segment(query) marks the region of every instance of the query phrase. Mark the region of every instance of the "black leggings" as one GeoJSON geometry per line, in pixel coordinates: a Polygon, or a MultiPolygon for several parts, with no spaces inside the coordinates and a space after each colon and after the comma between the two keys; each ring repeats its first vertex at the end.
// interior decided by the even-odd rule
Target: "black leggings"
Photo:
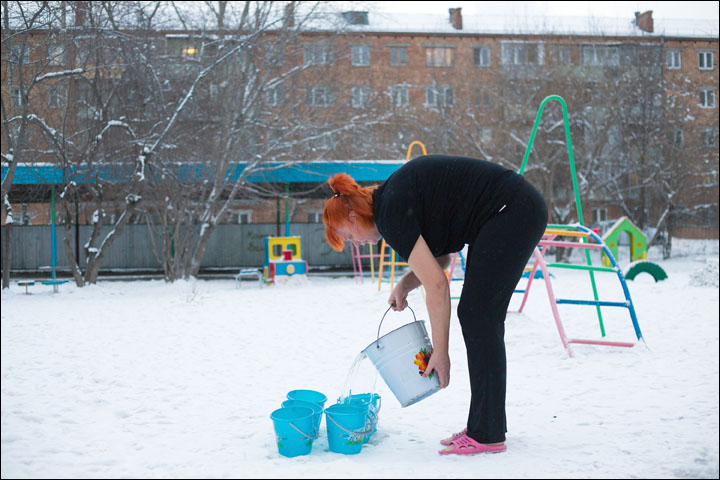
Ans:
{"type": "Polygon", "coordinates": [[[528,260],[547,226],[547,209],[543,196],[529,183],[522,178],[512,200],[482,226],[475,241],[469,246],[464,283],[457,311],[466,347],[472,396],[469,411],[467,426],[469,436],[480,443],[490,443],[503,442],[507,431],[505,409],[506,385],[506,356],[504,338],[504,322],[511,298],[528,260]]]}

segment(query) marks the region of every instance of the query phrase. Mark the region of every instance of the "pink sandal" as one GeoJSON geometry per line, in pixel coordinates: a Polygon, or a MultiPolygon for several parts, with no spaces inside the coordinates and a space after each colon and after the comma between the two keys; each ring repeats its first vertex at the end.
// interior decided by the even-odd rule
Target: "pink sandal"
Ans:
{"type": "Polygon", "coordinates": [[[449,446],[453,444],[453,442],[463,436],[467,433],[467,427],[460,432],[452,434],[451,438],[443,439],[439,442],[445,446],[449,446]]]}
{"type": "Polygon", "coordinates": [[[451,443],[452,449],[440,450],[438,454],[445,455],[453,454],[464,455],[469,455],[481,453],[499,453],[505,451],[507,448],[505,444],[499,445],[493,445],[481,444],[464,434],[451,443]]]}

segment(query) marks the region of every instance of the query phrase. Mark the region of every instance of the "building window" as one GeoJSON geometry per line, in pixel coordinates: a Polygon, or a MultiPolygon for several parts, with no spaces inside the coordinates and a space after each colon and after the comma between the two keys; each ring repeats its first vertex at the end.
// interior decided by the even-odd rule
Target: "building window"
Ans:
{"type": "Polygon", "coordinates": [[[703,147],[709,147],[707,148],[717,147],[718,129],[711,127],[706,127],[702,129],[703,147]]]}
{"type": "Polygon", "coordinates": [[[454,105],[454,92],[451,86],[442,86],[438,87],[426,87],[426,106],[448,106],[450,107],[454,105]]]}
{"type": "Polygon", "coordinates": [[[706,186],[708,186],[717,185],[718,181],[718,173],[716,170],[713,170],[702,173],[702,184],[706,186]]]}
{"type": "Polygon", "coordinates": [[[571,65],[571,47],[566,45],[557,45],[553,47],[553,51],[555,60],[558,64],[565,65],[571,65]]]}
{"type": "Polygon", "coordinates": [[[283,44],[272,44],[267,47],[266,54],[267,64],[273,67],[279,67],[284,65],[285,53],[283,44]]]}
{"type": "Polygon", "coordinates": [[[715,88],[704,88],[699,90],[700,102],[700,107],[705,108],[715,108],[715,88]]]}
{"type": "Polygon", "coordinates": [[[239,210],[236,212],[237,216],[237,223],[240,224],[251,224],[252,222],[252,210],[239,210]]]}
{"type": "Polygon", "coordinates": [[[682,148],[684,144],[684,138],[683,131],[681,130],[676,130],[676,131],[672,133],[671,140],[671,145],[674,147],[678,148],[682,148]]]}
{"type": "Polygon", "coordinates": [[[305,44],[303,49],[304,55],[304,65],[333,65],[333,54],[331,46],[327,43],[323,42],[318,42],[311,44],[305,44]]]}
{"type": "Polygon", "coordinates": [[[454,47],[425,47],[426,61],[426,65],[430,67],[448,67],[453,65],[453,55],[454,47]]]}
{"type": "Polygon", "coordinates": [[[370,66],[370,49],[368,45],[353,45],[352,48],[351,62],[353,66],[370,66]]]}
{"type": "Polygon", "coordinates": [[[12,107],[20,107],[23,105],[22,98],[23,98],[21,89],[18,87],[10,87],[10,102],[12,107]]]}
{"type": "Polygon", "coordinates": [[[332,96],[329,87],[323,86],[314,86],[307,89],[306,104],[310,106],[319,107],[326,107],[331,105],[332,101],[332,96]]]}
{"type": "Polygon", "coordinates": [[[406,47],[402,46],[395,47],[390,47],[390,51],[391,65],[396,66],[402,66],[407,65],[406,60],[406,47]]]}
{"type": "Polygon", "coordinates": [[[352,106],[356,108],[362,108],[367,106],[369,100],[370,92],[370,87],[365,85],[356,85],[352,87],[352,106]]]}
{"type": "Polygon", "coordinates": [[[55,66],[64,65],[64,49],[63,45],[52,45],[48,47],[48,56],[49,64],[55,66]]]}
{"type": "Polygon", "coordinates": [[[403,107],[408,106],[409,102],[408,95],[409,88],[405,85],[394,85],[390,87],[390,90],[392,106],[399,107],[403,107]]]}
{"type": "Polygon", "coordinates": [[[196,39],[191,39],[189,35],[179,34],[176,36],[166,36],[166,42],[167,54],[171,56],[179,56],[189,58],[199,58],[200,48],[196,39]]]}
{"type": "Polygon", "coordinates": [[[61,84],[57,84],[48,88],[48,108],[59,108],[64,106],[64,89],[61,84]]]}
{"type": "Polygon", "coordinates": [[[29,64],[29,59],[26,50],[23,45],[18,45],[16,44],[11,46],[10,53],[11,53],[10,58],[10,62],[16,64],[29,64]]]}
{"type": "Polygon", "coordinates": [[[698,53],[698,66],[700,70],[713,70],[714,66],[714,57],[712,51],[702,51],[698,53]]]}
{"type": "Polygon", "coordinates": [[[583,65],[590,66],[619,66],[619,50],[617,46],[603,45],[582,45],[582,59],[583,65]]]}
{"type": "Polygon", "coordinates": [[[321,223],[322,219],[322,211],[317,211],[308,212],[307,214],[307,223],[321,223]]]}
{"type": "Polygon", "coordinates": [[[681,54],[680,50],[668,50],[666,53],[666,65],[668,69],[681,69],[681,54]]]}
{"type": "Polygon", "coordinates": [[[480,47],[473,47],[473,57],[474,65],[480,67],[490,67],[490,46],[482,46],[480,47]]]}
{"type": "Polygon", "coordinates": [[[608,213],[607,208],[602,207],[600,208],[595,208],[592,210],[592,214],[593,224],[597,224],[601,222],[607,221],[608,213]]]}
{"type": "Polygon", "coordinates": [[[506,42],[501,45],[502,64],[507,65],[542,65],[544,62],[544,51],[543,44],[539,43],[515,42],[506,42]]]}
{"type": "Polygon", "coordinates": [[[267,93],[267,105],[274,107],[282,106],[284,102],[284,89],[282,85],[269,89],[267,93]]]}

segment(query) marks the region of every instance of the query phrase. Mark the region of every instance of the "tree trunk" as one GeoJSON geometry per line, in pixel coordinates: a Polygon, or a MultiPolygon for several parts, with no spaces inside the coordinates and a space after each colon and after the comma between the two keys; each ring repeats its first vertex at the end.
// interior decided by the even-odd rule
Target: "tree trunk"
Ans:
{"type": "Polygon", "coordinates": [[[5,233],[3,240],[2,267],[3,265],[2,285],[2,289],[9,288],[10,280],[10,268],[12,264],[11,244],[12,245],[11,239],[13,223],[6,223],[4,227],[5,233]]]}
{"type": "Polygon", "coordinates": [[[71,223],[66,221],[64,228],[63,242],[67,261],[71,268],[72,274],[77,286],[82,287],[84,286],[85,282],[75,257],[73,248],[70,240],[73,235],[71,223]]]}
{"type": "Polygon", "coordinates": [[[210,237],[216,225],[212,223],[208,223],[207,226],[202,233],[197,243],[197,246],[191,259],[189,271],[186,272],[186,279],[192,276],[196,276],[199,272],[202,260],[210,237]]]}

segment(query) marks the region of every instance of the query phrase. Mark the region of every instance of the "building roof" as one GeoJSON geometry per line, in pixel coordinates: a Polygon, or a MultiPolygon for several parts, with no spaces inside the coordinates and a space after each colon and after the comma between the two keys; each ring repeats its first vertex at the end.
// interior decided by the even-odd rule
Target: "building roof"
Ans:
{"type": "MultiPolygon", "coordinates": [[[[654,33],[644,32],[634,25],[634,18],[623,18],[576,16],[553,17],[549,16],[462,15],[462,30],[455,29],[450,22],[449,14],[384,13],[370,11],[367,25],[345,25],[344,30],[354,32],[415,33],[431,33],[469,35],[485,34],[558,35],[656,37],[685,37],[718,38],[719,34],[718,20],[709,19],[670,19],[654,18],[654,33]]],[[[313,26],[319,29],[317,24],[313,26]]]]}

